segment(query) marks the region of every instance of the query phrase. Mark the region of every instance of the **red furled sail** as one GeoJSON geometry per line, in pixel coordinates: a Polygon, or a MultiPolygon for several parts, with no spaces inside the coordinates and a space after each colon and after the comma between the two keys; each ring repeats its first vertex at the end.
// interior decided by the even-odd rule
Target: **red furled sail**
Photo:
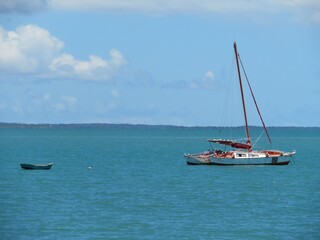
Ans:
{"type": "Polygon", "coordinates": [[[236,142],[232,140],[216,139],[210,139],[207,141],[219,144],[221,144],[233,147],[233,148],[237,148],[251,150],[252,147],[250,143],[248,143],[236,142]]]}

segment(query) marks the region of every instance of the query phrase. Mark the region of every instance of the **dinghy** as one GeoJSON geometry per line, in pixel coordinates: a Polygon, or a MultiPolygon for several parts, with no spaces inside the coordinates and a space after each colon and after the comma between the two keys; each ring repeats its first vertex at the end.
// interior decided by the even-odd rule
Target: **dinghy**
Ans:
{"type": "Polygon", "coordinates": [[[40,164],[35,164],[25,163],[21,163],[20,165],[22,169],[33,170],[47,170],[51,169],[51,168],[53,164],[54,163],[40,164]]]}

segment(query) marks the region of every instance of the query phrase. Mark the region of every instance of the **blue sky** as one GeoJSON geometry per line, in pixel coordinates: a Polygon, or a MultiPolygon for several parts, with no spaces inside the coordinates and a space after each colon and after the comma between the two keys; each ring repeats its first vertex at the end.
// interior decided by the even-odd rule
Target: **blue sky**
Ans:
{"type": "MultiPolygon", "coordinates": [[[[320,2],[316,0],[292,1],[286,0],[254,1],[162,0],[118,1],[82,0],[48,0],[14,0],[0,2],[0,122],[41,123],[108,123],[163,124],[190,126],[244,125],[235,68],[233,42],[237,41],[238,48],[267,126],[320,126],[320,2]]],[[[259,119],[249,98],[247,102],[249,125],[260,125],[259,119]]]]}

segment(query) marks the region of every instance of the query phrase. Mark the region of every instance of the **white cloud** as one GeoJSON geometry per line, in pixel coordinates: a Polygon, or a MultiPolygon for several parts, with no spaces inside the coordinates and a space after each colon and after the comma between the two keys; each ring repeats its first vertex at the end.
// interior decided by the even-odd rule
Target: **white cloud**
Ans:
{"type": "Polygon", "coordinates": [[[109,53],[111,60],[106,60],[96,55],[91,55],[87,61],[77,59],[70,54],[62,52],[64,45],[62,41],[52,35],[45,29],[30,24],[18,27],[15,31],[7,31],[0,26],[0,69],[3,76],[10,76],[20,74],[29,74],[41,78],[68,78],[86,80],[107,81],[111,79],[121,68],[127,64],[127,61],[121,53],[117,49],[112,49],[109,53]]]}
{"type": "Polygon", "coordinates": [[[119,51],[113,48],[109,53],[112,59],[108,61],[103,59],[100,57],[93,55],[90,56],[88,61],[83,61],[75,59],[72,55],[68,54],[63,54],[53,59],[50,65],[50,69],[59,76],[64,77],[68,77],[81,79],[88,80],[95,80],[104,81],[108,80],[114,76],[114,75],[119,69],[127,64],[127,61],[119,51]]]}
{"type": "Polygon", "coordinates": [[[209,82],[213,80],[214,78],[214,73],[211,71],[207,71],[205,75],[204,76],[203,80],[206,82],[209,82]]]}
{"type": "Polygon", "coordinates": [[[204,76],[201,83],[204,87],[214,87],[215,85],[215,76],[213,72],[211,71],[207,71],[204,76]]]}
{"type": "Polygon", "coordinates": [[[197,81],[193,81],[189,84],[189,88],[193,89],[204,88],[211,88],[215,87],[216,83],[215,76],[213,72],[209,70],[204,74],[204,75],[202,79],[197,81]]]}
{"type": "Polygon", "coordinates": [[[63,42],[54,37],[46,30],[35,25],[25,25],[17,28],[16,31],[7,31],[0,26],[0,68],[2,72],[11,73],[27,73],[32,74],[39,73],[39,70],[46,66],[54,56],[58,54],[63,47],[63,42]]]}

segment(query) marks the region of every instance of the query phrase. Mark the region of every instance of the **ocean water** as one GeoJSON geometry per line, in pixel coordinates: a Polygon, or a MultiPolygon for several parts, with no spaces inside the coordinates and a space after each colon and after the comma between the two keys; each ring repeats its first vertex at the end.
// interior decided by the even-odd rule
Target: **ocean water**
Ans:
{"type": "MultiPolygon", "coordinates": [[[[98,127],[84,128],[0,128],[0,239],[247,239],[320,239],[320,128],[271,128],[270,133],[277,149],[298,151],[293,160],[288,166],[236,167],[202,166],[186,166],[183,154],[202,151],[210,148],[205,139],[215,137],[218,129],[206,128],[126,127],[110,128],[98,127]],[[21,162],[32,162],[37,163],[54,162],[52,169],[48,171],[30,171],[19,168],[21,162]]],[[[240,130],[236,130],[233,134],[240,137],[240,130]]]]}

